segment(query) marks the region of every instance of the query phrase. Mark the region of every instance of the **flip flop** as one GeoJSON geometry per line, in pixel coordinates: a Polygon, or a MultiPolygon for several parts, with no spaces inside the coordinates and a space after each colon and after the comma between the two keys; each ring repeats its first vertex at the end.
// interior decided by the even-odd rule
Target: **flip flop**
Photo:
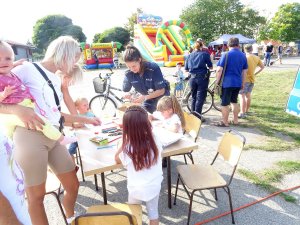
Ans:
{"type": "Polygon", "coordinates": [[[240,124],[239,123],[235,123],[232,119],[230,122],[229,120],[229,124],[236,126],[240,124]]]}
{"type": "Polygon", "coordinates": [[[214,123],[214,126],[223,127],[229,127],[229,125],[224,124],[224,122],[223,121],[219,121],[219,122],[214,123]]]}

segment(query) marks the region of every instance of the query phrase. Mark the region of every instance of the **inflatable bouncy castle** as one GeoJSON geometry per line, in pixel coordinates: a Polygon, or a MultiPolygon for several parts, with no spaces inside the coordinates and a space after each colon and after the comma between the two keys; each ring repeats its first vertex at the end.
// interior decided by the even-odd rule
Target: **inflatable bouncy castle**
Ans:
{"type": "Polygon", "coordinates": [[[117,42],[112,42],[110,43],[93,43],[90,45],[85,43],[81,43],[81,47],[83,52],[84,64],[84,68],[88,69],[109,68],[113,68],[114,66],[113,60],[114,56],[117,52],[117,48],[118,49],[122,46],[121,43],[117,42]]]}
{"type": "Polygon", "coordinates": [[[179,62],[184,63],[184,56],[188,54],[188,50],[192,44],[192,37],[190,31],[187,26],[179,20],[172,20],[162,23],[162,17],[145,14],[139,14],[137,19],[137,23],[134,28],[134,44],[140,51],[145,59],[149,61],[155,61],[158,65],[170,67],[175,66],[179,62]],[[184,39],[180,34],[180,29],[184,35],[184,39]]]}

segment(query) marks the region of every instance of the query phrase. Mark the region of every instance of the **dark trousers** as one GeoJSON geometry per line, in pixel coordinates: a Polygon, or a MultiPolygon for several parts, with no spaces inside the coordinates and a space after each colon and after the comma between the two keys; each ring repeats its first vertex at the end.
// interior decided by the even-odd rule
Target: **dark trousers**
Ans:
{"type": "Polygon", "coordinates": [[[190,87],[191,87],[192,103],[191,109],[194,111],[198,112],[200,115],[202,112],[202,108],[206,98],[207,94],[207,90],[209,82],[209,77],[207,77],[204,75],[195,75],[197,76],[192,76],[189,81],[190,87]]]}

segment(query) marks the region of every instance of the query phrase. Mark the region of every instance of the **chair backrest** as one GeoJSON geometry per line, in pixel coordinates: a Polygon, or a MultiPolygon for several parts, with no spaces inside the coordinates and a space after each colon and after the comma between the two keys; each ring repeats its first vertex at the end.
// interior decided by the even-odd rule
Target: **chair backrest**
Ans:
{"type": "Polygon", "coordinates": [[[188,113],[184,111],[183,114],[184,114],[185,124],[185,129],[184,127],[185,133],[186,133],[190,135],[194,140],[194,142],[196,142],[200,131],[201,125],[201,120],[192,114],[188,113]]]}
{"type": "Polygon", "coordinates": [[[229,131],[225,133],[219,145],[218,150],[219,155],[221,155],[225,161],[227,161],[230,165],[235,166],[237,165],[240,158],[243,147],[246,141],[245,137],[236,131],[230,130],[229,131]]]}
{"type": "Polygon", "coordinates": [[[114,203],[109,205],[101,205],[93,206],[89,207],[86,214],[76,217],[73,224],[78,225],[90,225],[97,224],[118,225],[122,224],[127,225],[142,225],[142,210],[141,205],[134,205],[118,203],[114,203]]]}

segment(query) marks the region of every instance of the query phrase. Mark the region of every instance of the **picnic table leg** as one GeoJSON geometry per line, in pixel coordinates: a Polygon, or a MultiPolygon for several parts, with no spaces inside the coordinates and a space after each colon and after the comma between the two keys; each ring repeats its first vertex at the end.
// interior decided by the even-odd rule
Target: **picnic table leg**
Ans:
{"type": "Polygon", "coordinates": [[[167,157],[167,177],[168,193],[168,206],[171,210],[172,206],[171,201],[172,201],[171,196],[171,162],[170,157],[167,157]]]}
{"type": "Polygon", "coordinates": [[[107,205],[107,196],[106,189],[105,178],[105,174],[103,173],[101,173],[102,188],[103,190],[103,200],[105,205],[107,205]]]}

